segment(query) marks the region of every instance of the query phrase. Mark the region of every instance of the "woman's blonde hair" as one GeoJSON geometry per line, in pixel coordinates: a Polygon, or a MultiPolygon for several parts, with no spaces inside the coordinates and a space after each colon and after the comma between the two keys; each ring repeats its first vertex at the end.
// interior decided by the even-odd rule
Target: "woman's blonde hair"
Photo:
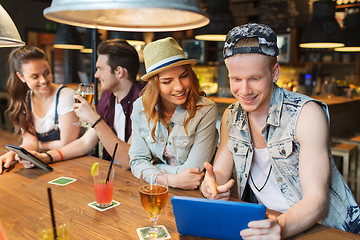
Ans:
{"type": "MultiPolygon", "coordinates": [[[[155,134],[156,126],[159,121],[163,121],[162,115],[158,113],[160,113],[163,108],[160,95],[160,83],[158,75],[153,75],[149,80],[142,92],[142,100],[144,108],[143,112],[144,112],[148,122],[149,128],[152,121],[153,125],[151,131],[151,135],[154,140],[157,141],[155,134]],[[154,108],[157,104],[158,109],[154,108]]],[[[200,97],[206,94],[200,90],[199,80],[196,74],[190,65],[184,65],[188,72],[189,76],[191,80],[190,90],[186,102],[181,106],[184,110],[185,108],[189,114],[189,117],[185,120],[184,127],[187,134],[186,127],[189,121],[194,117],[196,110],[202,107],[204,105],[195,105],[200,97]]]]}

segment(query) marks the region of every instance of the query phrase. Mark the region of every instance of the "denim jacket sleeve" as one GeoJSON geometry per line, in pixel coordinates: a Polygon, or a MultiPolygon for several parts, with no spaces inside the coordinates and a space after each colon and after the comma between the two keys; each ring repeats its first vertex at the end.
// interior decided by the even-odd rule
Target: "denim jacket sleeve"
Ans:
{"type": "MultiPolygon", "coordinates": [[[[166,164],[162,164],[158,165],[158,167],[166,170],[168,174],[176,174],[181,171],[188,168],[198,168],[202,171],[204,167],[204,162],[210,162],[213,158],[218,140],[218,133],[216,129],[217,115],[218,115],[217,110],[216,104],[211,101],[207,99],[203,99],[206,105],[199,109],[192,120],[188,123],[187,127],[188,133],[189,138],[185,140],[189,142],[187,156],[185,160],[177,159],[180,165],[174,166],[166,164]]],[[[173,147],[178,148],[184,147],[182,139],[177,136],[173,136],[172,138],[175,146],[173,147]]]]}
{"type": "MultiPolygon", "coordinates": [[[[142,98],[140,97],[134,102],[133,107],[133,111],[131,115],[132,125],[132,130],[131,145],[129,151],[130,160],[129,164],[132,172],[135,177],[140,178],[141,172],[143,169],[153,167],[151,162],[152,158],[152,155],[150,150],[145,139],[141,136],[140,132],[140,128],[141,122],[145,119],[141,119],[141,111],[143,110],[142,105],[142,98]]],[[[146,139],[151,141],[152,139],[146,139]]]]}

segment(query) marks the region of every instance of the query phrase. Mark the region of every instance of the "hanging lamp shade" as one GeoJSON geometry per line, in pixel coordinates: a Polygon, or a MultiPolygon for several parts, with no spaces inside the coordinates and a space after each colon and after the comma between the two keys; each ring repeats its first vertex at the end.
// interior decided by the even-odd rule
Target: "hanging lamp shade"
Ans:
{"type": "Polygon", "coordinates": [[[229,0],[225,0],[221,1],[217,0],[207,0],[207,7],[206,12],[210,17],[210,23],[206,26],[195,30],[195,39],[201,40],[212,41],[225,41],[226,36],[229,31],[236,25],[231,11],[229,7],[229,0]]]}
{"type": "Polygon", "coordinates": [[[133,32],[115,31],[109,31],[108,34],[108,38],[111,39],[122,39],[127,40],[127,41],[129,44],[134,46],[139,45],[145,45],[145,41],[143,40],[142,33],[138,32],[133,32]]]}
{"type": "Polygon", "coordinates": [[[170,37],[174,37],[175,39],[173,32],[155,32],[153,37],[152,41],[154,41],[165,38],[170,37]]]}
{"type": "Polygon", "coordinates": [[[320,0],[313,3],[313,15],[312,19],[305,29],[303,33],[301,38],[301,42],[299,46],[303,48],[331,48],[340,47],[344,46],[343,39],[342,31],[338,23],[335,18],[336,2],[329,0],[320,0]]]}
{"type": "Polygon", "coordinates": [[[22,46],[26,44],[21,40],[21,39],[17,29],[14,23],[8,14],[5,10],[0,3],[0,47],[13,47],[22,46]]]}
{"type": "Polygon", "coordinates": [[[201,27],[209,23],[208,17],[201,11],[199,0],[107,0],[53,0],[51,6],[44,10],[44,16],[49,19],[58,22],[82,27],[126,31],[134,31],[143,32],[183,30],[191,29],[201,27]]]}
{"type": "Polygon", "coordinates": [[[60,24],[59,27],[58,31],[56,33],[54,44],[54,48],[69,49],[83,49],[84,47],[82,44],[82,42],[79,34],[74,26],[72,26],[64,24],[60,24]]]}
{"type": "MultiPolygon", "coordinates": [[[[83,44],[84,48],[79,50],[82,53],[92,53],[93,49],[92,51],[91,42],[92,42],[91,29],[86,29],[85,35],[83,40],[83,44]]],[[[96,47],[100,42],[100,35],[97,31],[96,34],[96,47]]]]}
{"type": "Polygon", "coordinates": [[[348,52],[359,52],[360,50],[360,13],[357,9],[357,12],[353,11],[349,11],[344,20],[344,24],[345,30],[344,28],[345,46],[343,47],[334,49],[335,51],[348,52]]]}

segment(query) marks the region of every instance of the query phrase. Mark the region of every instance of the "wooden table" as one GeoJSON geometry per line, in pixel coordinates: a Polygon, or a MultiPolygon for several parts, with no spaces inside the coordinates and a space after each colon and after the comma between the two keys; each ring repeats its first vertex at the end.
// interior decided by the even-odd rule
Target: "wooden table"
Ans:
{"type": "MultiPolygon", "coordinates": [[[[28,239],[36,239],[36,223],[40,217],[49,215],[47,192],[47,187],[51,186],[54,202],[55,213],[65,213],[72,216],[72,239],[138,239],[136,228],[149,226],[149,220],[140,203],[138,191],[138,181],[128,170],[124,170],[115,165],[114,200],[119,201],[121,205],[103,212],[98,211],[88,206],[89,203],[94,201],[94,188],[90,168],[94,162],[102,163],[106,161],[93,157],[87,156],[73,160],[60,162],[53,164],[54,170],[51,172],[39,169],[24,169],[21,164],[16,164],[13,169],[0,175],[0,220],[9,240],[28,239]],[[64,186],[51,185],[47,182],[62,176],[76,178],[77,182],[64,186]]],[[[165,225],[173,239],[191,240],[204,238],[178,235],[170,200],[173,195],[200,197],[198,190],[190,191],[175,189],[170,189],[168,203],[159,219],[158,224],[165,225]]],[[[320,225],[316,225],[309,230],[292,238],[293,239],[325,239],[329,240],[348,239],[360,239],[358,236],[320,225]]],[[[0,149],[4,148],[5,143],[16,143],[17,139],[10,134],[6,134],[0,130],[0,149]]]]}

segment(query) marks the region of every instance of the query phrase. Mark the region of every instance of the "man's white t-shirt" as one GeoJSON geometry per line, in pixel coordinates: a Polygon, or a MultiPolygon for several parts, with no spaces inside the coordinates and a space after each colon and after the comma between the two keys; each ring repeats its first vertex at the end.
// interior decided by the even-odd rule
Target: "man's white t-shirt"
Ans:
{"type": "Polygon", "coordinates": [[[249,176],[248,182],[259,203],[264,204],[267,208],[281,212],[285,212],[289,207],[277,183],[274,172],[274,168],[270,171],[271,164],[267,148],[262,149],[258,149],[254,148],[254,157],[250,171],[252,179],[259,190],[263,187],[263,189],[259,192],[255,187],[249,176]],[[268,181],[266,182],[268,175],[269,175],[268,181]]]}
{"type": "MultiPolygon", "coordinates": [[[[55,128],[54,124],[55,120],[55,108],[56,94],[55,94],[52,105],[46,115],[42,118],[38,117],[34,112],[33,110],[34,108],[32,98],[32,93],[30,96],[33,121],[36,132],[40,133],[44,133],[49,131],[55,128]]],[[[58,114],[59,128],[61,128],[60,124],[61,122],[60,120],[62,116],[68,113],[73,111],[74,100],[73,95],[74,97],[75,92],[73,89],[66,87],[61,89],[59,96],[59,98],[57,110],[58,114]]]]}
{"type": "Polygon", "coordinates": [[[114,129],[116,132],[118,137],[121,141],[125,141],[125,124],[126,118],[121,104],[119,103],[117,103],[117,99],[115,97],[115,105],[114,122],[114,126],[113,124],[114,129]]]}

